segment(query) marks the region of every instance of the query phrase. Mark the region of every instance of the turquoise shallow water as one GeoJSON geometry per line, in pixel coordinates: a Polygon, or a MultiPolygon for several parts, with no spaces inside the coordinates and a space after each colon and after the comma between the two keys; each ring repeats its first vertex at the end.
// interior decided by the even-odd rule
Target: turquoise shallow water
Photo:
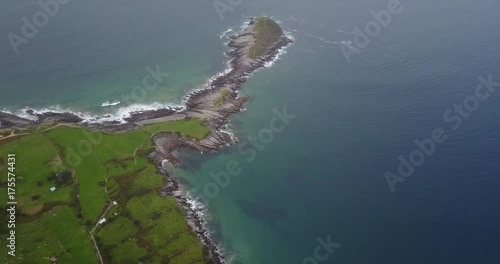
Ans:
{"type": "MultiPolygon", "coordinates": [[[[220,21],[210,2],[188,1],[169,3],[164,1],[74,2],[49,25],[16,56],[2,46],[0,84],[2,95],[0,105],[12,109],[27,105],[41,107],[56,104],[100,112],[102,101],[115,100],[141,82],[146,65],[164,65],[170,73],[164,88],[148,93],[144,102],[179,102],[185,92],[224,68],[223,41],[218,35],[229,27],[241,25],[245,16],[263,13],[273,15],[297,40],[273,67],[260,70],[245,84],[243,92],[253,98],[246,111],[233,117],[232,129],[243,142],[267,128],[274,115],[273,110],[285,107],[295,118],[248,162],[249,154],[239,154],[240,143],[218,154],[185,153],[185,165],[176,171],[190,187],[200,191],[216,181],[209,174],[226,170],[227,163],[238,162],[241,169],[215,197],[208,199],[208,219],[215,238],[234,254],[234,263],[310,263],[319,238],[340,244],[323,263],[495,263],[499,256],[495,246],[499,244],[499,172],[500,127],[499,94],[493,94],[455,131],[442,118],[444,111],[473,93],[480,75],[492,74],[495,80],[500,80],[497,43],[500,39],[497,1],[401,1],[405,9],[348,64],[337,43],[352,40],[353,29],[371,20],[370,11],[383,9],[389,1],[242,1],[220,21]],[[399,154],[406,156],[415,149],[414,140],[426,138],[437,127],[444,128],[449,138],[392,194],[383,176],[384,171],[397,171],[399,154]]],[[[19,28],[19,17],[30,12],[34,2],[24,1],[24,9],[8,14],[2,9],[2,29],[19,28]]]]}
{"type": "MultiPolygon", "coordinates": [[[[146,4],[127,1],[121,3],[97,1],[70,1],[67,5],[60,6],[60,10],[35,37],[19,47],[19,53],[14,53],[7,38],[1,41],[0,51],[2,72],[0,76],[2,93],[7,93],[11,96],[2,96],[0,103],[3,108],[12,109],[22,106],[41,108],[53,105],[90,112],[108,111],[99,107],[106,101],[123,101],[121,106],[125,106],[127,97],[134,97],[128,104],[141,104],[155,102],[180,103],[185,92],[201,84],[216,71],[223,68],[223,43],[219,41],[217,27],[210,28],[192,27],[198,23],[186,17],[174,15],[190,6],[186,4],[169,5],[160,1],[150,1],[146,4]],[[146,70],[148,66],[154,69],[158,68],[170,76],[155,90],[135,89],[142,86],[142,79],[149,74],[146,70]],[[199,41],[200,37],[211,41],[199,41]],[[190,32],[183,36],[182,32],[190,32]]],[[[12,3],[3,3],[2,14],[4,32],[10,31],[20,35],[23,24],[21,20],[23,16],[31,18],[35,12],[41,10],[36,1],[17,1],[12,3]]]]}

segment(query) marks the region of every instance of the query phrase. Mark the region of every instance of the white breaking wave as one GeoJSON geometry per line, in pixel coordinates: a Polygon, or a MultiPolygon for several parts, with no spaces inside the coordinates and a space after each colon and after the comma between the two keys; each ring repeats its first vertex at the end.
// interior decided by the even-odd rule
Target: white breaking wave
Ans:
{"type": "Polygon", "coordinates": [[[13,115],[30,120],[35,121],[37,120],[37,117],[28,114],[24,111],[20,110],[13,112],[10,111],[5,109],[0,109],[0,111],[5,113],[13,115]]]}
{"type": "Polygon", "coordinates": [[[184,186],[180,185],[181,189],[180,191],[182,196],[186,198],[186,202],[189,204],[189,208],[196,214],[202,222],[201,223],[205,232],[205,234],[213,243],[217,243],[216,248],[216,252],[223,257],[222,262],[226,264],[231,263],[238,258],[232,251],[225,249],[221,243],[214,240],[215,231],[209,228],[208,216],[209,214],[207,206],[202,202],[200,198],[186,190],[185,190],[184,186]]]}
{"type": "Polygon", "coordinates": [[[104,107],[113,106],[117,105],[121,103],[120,101],[116,101],[110,102],[111,101],[106,101],[100,105],[102,106],[100,107],[104,107]]]}
{"type": "MultiPolygon", "coordinates": [[[[236,136],[232,132],[227,123],[226,125],[225,123],[224,128],[218,130],[221,132],[226,134],[230,137],[233,144],[238,142],[238,140],[236,136]]],[[[230,146],[229,142],[228,144],[227,142],[226,146],[230,146]]]]}
{"type": "Polygon", "coordinates": [[[220,34],[219,33],[219,38],[222,39],[225,37],[234,30],[233,27],[228,28],[226,31],[225,31],[220,34]]]}
{"type": "Polygon", "coordinates": [[[37,109],[38,108],[25,107],[15,112],[14,114],[20,117],[36,121],[38,119],[35,115],[49,112],[58,113],[70,113],[76,115],[85,120],[86,118],[90,118],[94,115],[86,112],[76,111],[72,109],[64,108],[58,105],[53,105],[55,106],[50,106],[37,109]],[[27,113],[27,111],[32,111],[32,115],[27,113]]]}
{"type": "Polygon", "coordinates": [[[227,75],[233,69],[230,64],[230,60],[226,62],[227,68],[222,72],[220,72],[213,76],[207,79],[207,81],[203,85],[199,87],[189,91],[183,96],[182,105],[185,109],[185,106],[190,97],[206,90],[213,88],[210,85],[215,79],[221,76],[227,75]]]}
{"type": "Polygon", "coordinates": [[[274,59],[264,63],[264,67],[268,68],[272,67],[275,63],[275,62],[279,60],[282,55],[287,53],[286,50],[286,48],[289,46],[285,46],[280,49],[279,50],[277,54],[274,59]]]}
{"type": "Polygon", "coordinates": [[[125,119],[129,117],[134,113],[139,112],[149,111],[163,109],[169,109],[177,111],[185,110],[185,105],[168,104],[155,102],[150,104],[134,104],[122,107],[112,113],[108,113],[100,115],[94,115],[89,118],[85,118],[83,122],[86,123],[116,122],[126,123],[125,119]]]}
{"type": "Polygon", "coordinates": [[[41,108],[37,109],[38,108],[25,107],[17,111],[13,112],[2,110],[1,111],[34,121],[38,121],[37,114],[41,114],[49,112],[58,113],[71,113],[83,119],[83,123],[117,122],[126,123],[125,118],[130,117],[132,113],[146,111],[162,109],[169,109],[177,111],[185,110],[185,105],[168,104],[155,102],[150,104],[134,104],[122,107],[111,113],[106,113],[98,114],[80,111],[76,111],[73,109],[65,108],[58,105],[41,108]],[[32,111],[32,115],[27,113],[28,110],[32,111]]]}
{"type": "Polygon", "coordinates": [[[245,16],[243,15],[241,16],[246,18],[243,22],[241,26],[240,24],[239,30],[242,31],[247,28],[250,24],[251,20],[250,22],[250,16],[245,16]]]}
{"type": "Polygon", "coordinates": [[[201,212],[205,210],[205,205],[191,194],[187,191],[186,192],[184,195],[188,198],[186,199],[189,206],[192,210],[201,212]]]}
{"type": "MultiPolygon", "coordinates": [[[[42,114],[47,112],[62,113],[70,113],[76,115],[81,118],[83,123],[95,123],[112,122],[127,123],[126,118],[130,117],[132,113],[164,109],[168,109],[176,111],[182,111],[186,109],[186,103],[191,96],[208,89],[213,88],[209,85],[217,78],[226,75],[234,69],[230,66],[231,60],[226,61],[227,68],[223,71],[207,79],[205,84],[187,92],[183,97],[181,104],[163,103],[155,102],[148,104],[134,104],[118,108],[116,111],[108,113],[103,113],[99,114],[81,111],[76,111],[73,109],[65,108],[58,105],[41,108],[37,109],[38,108],[25,107],[14,112],[0,109],[0,111],[34,121],[38,120],[35,114],[42,114]],[[27,113],[28,110],[33,111],[32,115],[27,113]]],[[[290,44],[289,45],[282,47],[274,57],[273,59],[265,63],[264,67],[268,68],[274,65],[274,63],[280,59],[281,55],[286,54],[286,49],[290,44]]],[[[101,104],[101,107],[115,106],[121,104],[121,102],[117,100],[115,101],[106,101],[101,104]]],[[[246,19],[240,27],[241,32],[249,26],[250,20],[246,19]]],[[[234,28],[229,28],[220,35],[221,38],[231,32],[234,32],[234,28]]],[[[294,41],[296,40],[289,32],[285,32],[286,36],[294,41]]],[[[244,77],[246,78],[250,77],[254,74],[250,74],[244,77]]],[[[279,19],[275,18],[274,19],[279,23],[279,19]]],[[[246,109],[242,109],[244,112],[246,109]]]]}
{"type": "MultiPolygon", "coordinates": [[[[278,52],[273,59],[269,61],[264,63],[264,67],[269,68],[273,66],[280,58],[283,55],[287,53],[286,49],[291,45],[291,43],[287,45],[282,47],[278,50],[278,52]]],[[[290,32],[284,32],[285,36],[293,41],[292,42],[292,43],[295,42],[295,38],[293,36],[290,32]]]]}

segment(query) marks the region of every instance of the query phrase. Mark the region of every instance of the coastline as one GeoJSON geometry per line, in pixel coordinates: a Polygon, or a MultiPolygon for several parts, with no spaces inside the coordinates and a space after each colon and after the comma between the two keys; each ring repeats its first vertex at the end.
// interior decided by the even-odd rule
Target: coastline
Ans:
{"type": "Polygon", "coordinates": [[[189,201],[189,197],[182,193],[180,182],[166,169],[169,163],[176,166],[183,162],[174,153],[183,148],[192,148],[202,152],[213,152],[218,151],[230,144],[236,143],[237,139],[229,132],[225,130],[230,115],[242,111],[248,102],[248,97],[239,95],[239,90],[252,73],[262,68],[271,66],[282,51],[294,41],[283,33],[278,40],[268,47],[264,54],[253,59],[247,56],[252,45],[256,42],[254,36],[254,27],[256,18],[254,17],[247,23],[245,28],[236,35],[230,36],[227,45],[230,49],[226,54],[229,58],[228,67],[222,72],[209,79],[207,84],[188,93],[185,98],[183,106],[133,112],[129,113],[129,117],[123,118],[125,122],[115,121],[106,121],[98,123],[84,122],[85,118],[75,113],[69,112],[58,113],[52,111],[37,113],[32,110],[25,111],[34,119],[29,119],[0,111],[0,120],[2,128],[23,130],[33,126],[57,124],[67,124],[76,125],[94,130],[110,132],[123,132],[138,128],[144,125],[179,120],[187,118],[199,118],[205,120],[205,124],[210,130],[210,134],[205,138],[198,141],[170,133],[159,133],[152,137],[156,149],[149,155],[159,171],[166,177],[167,183],[162,190],[162,194],[174,197],[186,212],[186,219],[203,244],[208,248],[210,256],[214,263],[226,263],[215,241],[211,239],[203,222],[202,214],[189,201]]]}
{"type": "Polygon", "coordinates": [[[161,190],[162,195],[174,197],[179,205],[185,210],[185,217],[188,224],[195,233],[199,239],[209,251],[210,257],[214,264],[223,264],[227,263],[216,242],[211,237],[203,219],[203,214],[204,210],[196,207],[193,203],[193,199],[186,194],[183,190],[183,186],[180,184],[179,180],[174,177],[172,173],[162,165],[157,166],[158,171],[164,175],[167,183],[161,190]]]}

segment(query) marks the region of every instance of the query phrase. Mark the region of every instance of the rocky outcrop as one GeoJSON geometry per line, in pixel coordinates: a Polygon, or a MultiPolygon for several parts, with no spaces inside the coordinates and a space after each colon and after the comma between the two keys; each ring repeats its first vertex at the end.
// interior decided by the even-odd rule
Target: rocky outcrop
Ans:
{"type": "Polygon", "coordinates": [[[66,113],[46,112],[42,112],[44,113],[36,114],[32,114],[38,118],[37,123],[48,123],[52,122],[59,123],[78,123],[84,120],[84,119],[73,113],[66,113]]]}
{"type": "Polygon", "coordinates": [[[28,119],[13,115],[8,113],[2,112],[0,112],[0,129],[15,127],[25,128],[36,124],[36,122],[28,119]]]}
{"type": "Polygon", "coordinates": [[[174,154],[180,149],[185,147],[196,149],[202,152],[211,152],[219,150],[229,144],[235,143],[236,139],[223,129],[228,123],[228,117],[232,114],[240,111],[248,101],[248,97],[239,96],[238,92],[250,74],[262,67],[268,62],[274,60],[281,49],[292,43],[292,40],[284,35],[275,43],[269,47],[265,55],[252,59],[247,56],[250,46],[256,42],[253,36],[253,19],[247,28],[237,36],[233,36],[227,45],[233,49],[226,53],[230,59],[229,69],[213,78],[205,87],[190,94],[187,99],[185,110],[170,116],[158,118],[154,121],[179,119],[185,117],[194,117],[206,119],[205,124],[210,128],[211,132],[205,139],[197,141],[170,133],[162,133],[154,136],[153,141],[157,147],[152,156],[157,163],[159,170],[166,175],[168,183],[163,190],[165,194],[174,196],[187,213],[186,218],[193,229],[208,248],[214,263],[224,263],[215,243],[211,239],[205,229],[199,212],[191,206],[180,192],[180,188],[176,178],[169,174],[163,165],[166,160],[177,167],[182,161],[174,154]]]}
{"type": "Polygon", "coordinates": [[[3,126],[22,129],[34,125],[51,122],[64,123],[76,123],[91,129],[112,132],[118,132],[130,130],[148,124],[178,120],[188,117],[204,119],[206,125],[211,131],[209,135],[201,140],[196,140],[174,133],[161,133],[154,135],[152,139],[157,149],[149,155],[160,171],[166,176],[167,183],[163,190],[163,194],[175,197],[180,205],[186,210],[186,218],[203,243],[207,246],[214,263],[225,263],[215,244],[210,238],[204,228],[201,216],[195,209],[191,208],[185,197],[181,195],[178,181],[168,173],[164,166],[164,162],[169,162],[175,166],[183,162],[175,155],[181,148],[191,148],[203,152],[214,152],[236,142],[236,138],[226,131],[229,116],[242,110],[250,98],[239,95],[239,91],[250,74],[263,67],[268,62],[273,61],[282,49],[291,44],[292,40],[283,34],[276,42],[271,44],[263,55],[255,58],[250,58],[248,54],[251,46],[256,43],[254,32],[255,18],[252,18],[245,29],[237,35],[231,36],[228,46],[232,49],[225,54],[229,57],[228,69],[223,73],[216,75],[203,87],[194,91],[187,95],[185,107],[181,109],[168,108],[130,113],[130,116],[125,119],[126,123],[113,122],[95,123],[81,123],[83,119],[72,113],[60,113],[48,112],[40,114],[28,113],[38,117],[38,121],[33,121],[5,113],[0,112],[0,120],[3,126]]]}

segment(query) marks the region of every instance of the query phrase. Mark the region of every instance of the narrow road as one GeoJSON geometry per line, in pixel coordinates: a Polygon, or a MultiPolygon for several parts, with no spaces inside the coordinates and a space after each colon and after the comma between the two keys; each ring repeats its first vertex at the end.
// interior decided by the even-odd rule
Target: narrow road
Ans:
{"type": "Polygon", "coordinates": [[[100,264],[104,264],[104,262],[102,258],[101,254],[95,239],[93,235],[94,234],[90,234],[90,237],[93,243],[96,250],[97,255],[100,261],[100,264]]]}
{"type": "Polygon", "coordinates": [[[99,225],[99,221],[104,218],[110,209],[114,206],[113,202],[111,202],[106,209],[99,219],[99,220],[90,232],[89,235],[93,243],[97,253],[98,257],[100,261],[100,264],[104,264],[99,248],[94,237],[94,233],[97,228],[99,225]]]}
{"type": "Polygon", "coordinates": [[[113,206],[113,202],[111,202],[106,209],[99,219],[99,220],[91,231],[90,233],[93,234],[95,230],[96,230],[99,225],[99,221],[105,217],[107,213],[113,206]]]}

